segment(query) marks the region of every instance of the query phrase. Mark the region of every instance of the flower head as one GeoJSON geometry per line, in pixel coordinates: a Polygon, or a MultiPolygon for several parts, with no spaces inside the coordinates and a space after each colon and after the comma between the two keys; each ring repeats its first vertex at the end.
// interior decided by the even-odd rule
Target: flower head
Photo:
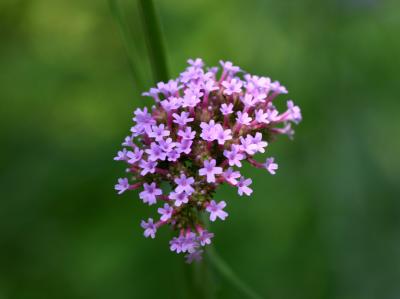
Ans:
{"type": "Polygon", "coordinates": [[[270,174],[275,174],[278,166],[272,157],[266,159],[264,163],[257,162],[253,155],[265,153],[270,142],[280,135],[294,136],[292,123],[298,124],[302,118],[300,109],[290,99],[287,103],[287,110],[280,114],[274,104],[279,95],[287,93],[287,89],[277,81],[273,81],[269,78],[244,73],[240,68],[229,61],[220,61],[220,72],[217,67],[205,68],[203,59],[188,59],[189,66],[175,79],[158,83],[142,95],[153,98],[155,103],[151,108],[137,108],[133,114],[133,124],[114,160],[127,163],[126,170],[130,177],[119,178],[115,188],[119,195],[128,190],[143,188],[139,193],[139,198],[146,204],[155,206],[160,218],[156,223],[150,218],[141,222],[145,237],[155,238],[157,230],[162,226],[169,226],[177,232],[177,236],[173,237],[169,244],[171,251],[185,254],[187,262],[197,261],[201,259],[203,247],[210,244],[215,234],[206,230],[200,214],[206,213],[211,221],[227,219],[228,214],[225,210],[227,204],[224,200],[218,202],[213,198],[215,191],[220,184],[226,183],[237,189],[238,194],[250,196],[253,191],[250,187],[252,180],[242,176],[239,170],[246,162],[253,166],[266,169],[270,174]]]}

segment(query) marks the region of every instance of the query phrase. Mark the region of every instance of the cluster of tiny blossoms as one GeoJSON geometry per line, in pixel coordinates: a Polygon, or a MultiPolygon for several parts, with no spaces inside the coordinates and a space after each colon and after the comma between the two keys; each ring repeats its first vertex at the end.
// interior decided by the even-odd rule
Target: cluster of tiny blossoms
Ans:
{"type": "Polygon", "coordinates": [[[155,104],[150,110],[146,108],[134,110],[134,125],[131,129],[131,133],[122,144],[123,148],[113,160],[123,161],[128,164],[127,172],[130,178],[119,178],[115,187],[119,195],[128,190],[140,189],[139,197],[145,204],[154,205],[161,203],[157,210],[160,219],[150,218],[141,222],[145,237],[154,238],[158,229],[167,224],[179,233],[170,242],[170,250],[179,253],[184,253],[188,263],[201,259],[204,246],[211,243],[214,234],[206,230],[200,216],[204,211],[211,221],[225,220],[228,215],[225,201],[216,201],[212,197],[219,184],[226,183],[236,188],[239,195],[250,196],[253,191],[250,187],[252,180],[242,176],[238,169],[245,161],[274,175],[278,167],[273,157],[267,157],[263,163],[252,158],[256,153],[264,153],[268,143],[277,135],[284,134],[290,137],[294,134],[290,123],[298,124],[301,120],[300,109],[291,100],[287,101],[287,110],[280,114],[273,103],[278,95],[287,93],[287,89],[277,81],[273,81],[269,78],[247,74],[230,62],[219,61],[223,71],[218,72],[218,67],[205,69],[203,61],[199,58],[188,60],[189,66],[177,78],[166,83],[162,82],[142,95],[154,98],[155,104]]]}

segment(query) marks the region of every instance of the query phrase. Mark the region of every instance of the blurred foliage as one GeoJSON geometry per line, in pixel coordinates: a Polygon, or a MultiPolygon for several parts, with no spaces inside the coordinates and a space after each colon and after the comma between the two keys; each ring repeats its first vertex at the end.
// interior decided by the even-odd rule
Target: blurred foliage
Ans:
{"type": "MultiPolygon", "coordinates": [[[[254,181],[253,198],[241,198],[226,186],[216,197],[228,201],[229,218],[223,223],[214,223],[216,249],[249,284],[266,298],[338,298],[345,299],[400,298],[400,180],[400,104],[398,98],[400,39],[400,2],[378,0],[274,1],[192,0],[156,1],[165,33],[170,67],[174,77],[183,69],[187,58],[202,57],[210,65],[216,65],[219,59],[231,60],[251,73],[270,76],[288,87],[291,96],[302,109],[304,121],[297,127],[295,141],[282,138],[268,148],[280,165],[279,174],[273,177],[260,170],[244,170],[254,181]]],[[[167,230],[160,231],[156,240],[144,240],[139,224],[140,219],[155,214],[154,210],[140,203],[135,192],[117,197],[112,187],[117,177],[122,175],[123,167],[112,160],[131,124],[131,113],[136,106],[150,103],[134,85],[121,38],[106,1],[72,0],[1,0],[0,5],[0,130],[1,134],[0,177],[0,299],[51,298],[190,298],[185,291],[187,268],[181,257],[169,252],[167,243],[171,235],[167,230]]],[[[140,70],[146,80],[146,88],[151,85],[149,66],[135,0],[120,1],[141,63],[140,70]]],[[[214,275],[218,298],[243,298],[222,277],[214,275]]]]}

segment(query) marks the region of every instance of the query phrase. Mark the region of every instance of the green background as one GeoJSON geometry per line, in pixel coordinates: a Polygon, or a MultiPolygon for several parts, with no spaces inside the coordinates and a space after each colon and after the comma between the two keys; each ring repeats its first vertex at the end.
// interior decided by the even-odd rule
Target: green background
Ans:
{"type": "MultiPolygon", "coordinates": [[[[289,89],[289,96],[301,107],[304,120],[297,128],[294,142],[282,137],[268,149],[281,165],[278,174],[270,177],[265,171],[246,168],[244,174],[253,178],[254,193],[251,198],[239,197],[233,189],[225,187],[217,195],[216,199],[227,201],[229,216],[226,221],[213,223],[215,248],[241,277],[265,298],[287,298],[394,299],[400,296],[400,118],[399,88],[400,48],[400,2],[371,0],[302,1],[158,0],[156,4],[163,25],[171,75],[175,76],[184,69],[187,58],[202,57],[208,65],[216,65],[219,59],[230,60],[247,71],[279,80],[289,89]]],[[[106,1],[72,0],[0,0],[0,122],[1,144],[0,169],[0,299],[59,298],[193,298],[186,291],[188,268],[181,257],[168,250],[168,239],[172,236],[168,229],[160,230],[155,241],[143,238],[139,220],[156,215],[155,209],[141,204],[135,191],[118,197],[113,189],[117,177],[124,176],[124,167],[112,159],[130,128],[132,111],[138,106],[151,103],[139,95],[141,90],[134,86],[122,40],[106,1]]],[[[121,2],[140,63],[139,67],[147,88],[151,86],[148,59],[136,4],[133,0],[121,2]]],[[[245,298],[221,276],[214,274],[213,282],[217,289],[217,298],[245,298]]],[[[279,97],[281,108],[287,98],[279,97]]]]}

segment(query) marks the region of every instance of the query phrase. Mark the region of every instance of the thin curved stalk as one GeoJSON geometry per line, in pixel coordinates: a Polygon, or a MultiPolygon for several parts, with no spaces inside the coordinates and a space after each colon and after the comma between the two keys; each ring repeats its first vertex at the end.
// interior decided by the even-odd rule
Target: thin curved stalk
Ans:
{"type": "Polygon", "coordinates": [[[118,26],[120,33],[128,59],[129,66],[131,71],[134,83],[138,91],[139,92],[143,91],[144,87],[142,77],[139,71],[138,63],[139,61],[136,49],[135,48],[130,37],[128,27],[124,19],[120,8],[118,4],[117,0],[108,0],[109,4],[110,10],[114,19],[118,26]]]}
{"type": "Polygon", "coordinates": [[[159,20],[152,0],[139,0],[138,2],[143,24],[148,51],[150,61],[153,73],[154,83],[161,81],[167,81],[169,77],[167,64],[165,47],[159,20]]]}
{"type": "Polygon", "coordinates": [[[220,274],[234,286],[245,295],[248,296],[245,298],[259,299],[263,298],[254,291],[236,275],[236,274],[224,260],[220,257],[212,246],[209,246],[206,251],[209,259],[211,263],[220,274]]]}

